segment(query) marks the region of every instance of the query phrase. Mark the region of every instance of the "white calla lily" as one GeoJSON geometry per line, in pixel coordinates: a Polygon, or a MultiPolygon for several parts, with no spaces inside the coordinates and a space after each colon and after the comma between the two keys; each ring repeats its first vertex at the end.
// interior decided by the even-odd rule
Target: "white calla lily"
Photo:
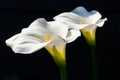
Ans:
{"type": "Polygon", "coordinates": [[[73,10],[71,11],[74,13],[80,16],[84,16],[83,15],[88,17],[85,17],[85,20],[81,21],[83,25],[85,23],[89,24],[89,25],[82,29],[81,30],[81,31],[85,37],[88,43],[90,44],[94,44],[95,46],[95,35],[97,26],[100,27],[101,27],[105,24],[104,23],[107,19],[108,18],[101,19],[102,16],[101,15],[98,11],[94,10],[93,10],[89,12],[83,7],[78,7],[73,10]]]}
{"type": "Polygon", "coordinates": [[[32,53],[44,47],[53,40],[57,43],[59,41],[56,41],[54,37],[56,36],[57,37],[61,37],[61,39],[62,39],[66,42],[70,42],[74,40],[79,36],[80,36],[80,32],[76,31],[78,30],[70,31],[72,30],[68,31],[68,27],[65,25],[61,23],[56,21],[46,22],[46,20],[42,18],[36,20],[27,28],[22,29],[21,33],[18,34],[12,37],[7,40],[6,39],[6,44],[12,48],[14,52],[15,51],[17,53],[32,53]],[[46,36],[50,36],[50,40],[47,41],[45,38],[46,36]],[[67,38],[68,33],[70,33],[71,31],[71,33],[67,38]]]}
{"type": "Polygon", "coordinates": [[[5,41],[7,45],[7,46],[11,47],[14,52],[16,53],[29,54],[39,50],[44,47],[45,48],[46,48],[51,55],[54,60],[59,67],[60,69],[61,75],[61,79],[63,80],[67,80],[66,65],[66,55],[65,53],[66,43],[69,43],[73,41],[82,34],[80,32],[79,30],[73,30],[69,29],[66,25],[62,23],[57,21],[52,21],[48,22],[43,18],[41,18],[34,21],[34,22],[29,25],[29,27],[22,29],[21,33],[17,34],[10,38],[5,41]]]}
{"type": "Polygon", "coordinates": [[[97,11],[96,10],[88,11],[83,7],[78,7],[76,8],[70,12],[65,12],[58,15],[54,17],[54,20],[57,21],[61,22],[69,27],[69,29],[78,30],[80,30],[84,36],[89,45],[90,45],[92,53],[92,57],[93,71],[93,79],[96,80],[97,80],[97,71],[96,73],[97,69],[96,62],[95,45],[96,47],[95,40],[95,35],[97,27],[102,27],[107,19],[108,18],[101,19],[102,15],[97,11]]]}
{"type": "Polygon", "coordinates": [[[97,67],[97,61],[96,57],[97,59],[96,54],[96,35],[95,35],[97,27],[101,27],[105,24],[104,23],[107,19],[108,18],[101,19],[102,16],[101,15],[98,11],[94,10],[93,10],[89,12],[83,7],[78,7],[72,11],[72,13],[76,13],[74,14],[84,17],[84,19],[80,21],[80,24],[89,24],[89,25],[82,29],[81,30],[81,31],[85,38],[91,49],[91,53],[92,61],[91,59],[92,63],[92,68],[93,76],[93,80],[98,80],[97,67]]]}
{"type": "Polygon", "coordinates": [[[45,36],[48,34],[51,36],[55,35],[53,34],[49,31],[47,30],[46,26],[47,24],[45,20],[41,18],[42,19],[38,19],[36,20],[27,28],[22,29],[21,33],[18,34],[6,40],[6,44],[12,48],[15,53],[20,53],[27,54],[32,53],[42,48],[47,45],[50,41],[51,40],[47,41],[45,40],[45,36]]]}
{"type": "Polygon", "coordinates": [[[62,13],[54,17],[54,20],[57,21],[61,22],[65,24],[71,29],[82,29],[87,26],[89,25],[87,24],[80,24],[80,21],[82,21],[82,19],[85,19],[79,16],[74,13],[70,12],[64,12],[66,13],[62,13]]]}
{"type": "Polygon", "coordinates": [[[55,61],[56,61],[60,63],[64,63],[62,62],[65,61],[65,49],[66,43],[72,42],[73,41],[78,37],[80,36],[80,32],[77,30],[69,30],[67,26],[64,24],[57,21],[53,21],[47,22],[44,18],[40,18],[31,23],[29,27],[22,29],[21,33],[17,34],[10,38],[6,40],[6,42],[7,46],[11,47],[14,52],[16,53],[29,54],[34,52],[44,47],[49,51],[55,61]]]}
{"type": "Polygon", "coordinates": [[[101,15],[98,11],[94,10],[93,10],[89,12],[83,7],[78,7],[73,10],[71,11],[73,12],[68,12],[62,13],[54,17],[54,20],[62,22],[67,25],[70,27],[68,28],[81,29],[82,29],[87,26],[95,24],[98,26],[103,26],[101,24],[105,22],[107,19],[108,18],[103,19],[99,19],[101,18],[101,15]]]}
{"type": "Polygon", "coordinates": [[[98,11],[94,10],[88,12],[84,7],[78,7],[76,8],[70,12],[68,12],[62,13],[54,17],[55,22],[56,21],[59,21],[63,23],[69,27],[71,29],[77,29],[81,30],[83,34],[88,34],[89,32],[89,34],[92,38],[93,40],[95,36],[95,33],[97,26],[100,27],[101,27],[105,24],[104,23],[107,19],[108,18],[101,19],[102,16],[101,15],[98,11]]]}

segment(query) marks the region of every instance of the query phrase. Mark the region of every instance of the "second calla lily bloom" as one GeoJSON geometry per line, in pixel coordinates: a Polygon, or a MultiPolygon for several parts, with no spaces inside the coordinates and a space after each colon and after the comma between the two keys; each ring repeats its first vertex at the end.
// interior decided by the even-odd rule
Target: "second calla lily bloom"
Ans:
{"type": "Polygon", "coordinates": [[[101,15],[98,11],[94,10],[88,12],[84,7],[78,7],[76,8],[70,12],[66,12],[58,15],[54,17],[55,20],[61,22],[69,27],[69,29],[71,29],[80,30],[84,36],[87,42],[90,46],[91,50],[92,63],[93,67],[92,65],[93,79],[91,80],[98,80],[97,67],[96,51],[96,44],[95,39],[96,41],[95,36],[97,26],[98,27],[102,27],[104,23],[107,19],[108,18],[101,19],[102,16],[101,15]]]}
{"type": "Polygon", "coordinates": [[[59,21],[67,25],[69,28],[74,29],[80,29],[83,33],[83,31],[86,32],[91,33],[89,34],[93,37],[94,36],[94,32],[96,31],[97,26],[100,27],[102,27],[104,23],[107,19],[108,18],[101,19],[101,15],[98,11],[94,10],[93,10],[89,12],[83,7],[78,7],[76,8],[70,12],[68,12],[62,13],[54,17],[55,20],[58,21],[59,21]]]}
{"type": "Polygon", "coordinates": [[[69,25],[69,28],[80,29],[81,29],[87,26],[92,25],[93,25],[93,24],[97,26],[102,27],[104,23],[107,19],[108,18],[101,19],[101,15],[98,11],[94,10],[93,10],[89,12],[83,7],[78,7],[76,8],[70,12],[65,12],[58,15],[54,17],[54,20],[62,22],[65,24],[69,25]]]}

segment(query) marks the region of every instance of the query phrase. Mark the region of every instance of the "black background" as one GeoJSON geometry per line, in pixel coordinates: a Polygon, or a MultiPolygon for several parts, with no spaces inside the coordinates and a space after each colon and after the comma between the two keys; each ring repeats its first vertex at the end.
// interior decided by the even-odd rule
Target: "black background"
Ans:
{"type": "MultiPolygon", "coordinates": [[[[10,48],[6,46],[4,41],[15,34],[19,33],[20,32],[22,28],[29,26],[30,23],[34,20],[43,16],[46,20],[51,21],[54,16],[60,13],[70,11],[74,9],[75,7],[79,6],[83,6],[87,8],[89,10],[98,10],[103,16],[108,18],[108,20],[102,28],[98,28],[97,31],[96,35],[97,41],[96,40],[97,48],[97,60],[98,66],[99,80],[118,80],[120,79],[119,74],[120,76],[120,65],[119,67],[120,59],[120,26],[119,22],[120,16],[120,4],[119,0],[0,0],[0,80],[53,80],[60,80],[60,75],[58,67],[56,65],[50,55],[44,48],[34,53],[29,55],[17,54],[13,53],[13,52],[10,48]]],[[[75,41],[67,45],[66,58],[67,56],[67,66],[68,80],[92,80],[91,78],[92,74],[91,67],[91,60],[90,49],[85,40],[83,36],[82,36],[75,41]]]]}

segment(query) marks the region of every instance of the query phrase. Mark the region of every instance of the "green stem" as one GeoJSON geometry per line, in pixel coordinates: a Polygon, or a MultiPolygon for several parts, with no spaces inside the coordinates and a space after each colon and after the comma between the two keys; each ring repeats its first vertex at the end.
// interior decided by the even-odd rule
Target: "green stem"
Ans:
{"type": "Polygon", "coordinates": [[[96,50],[96,46],[94,41],[91,45],[90,43],[91,51],[92,56],[91,54],[92,60],[92,67],[93,79],[91,80],[98,80],[98,74],[97,63],[96,50]]]}
{"type": "Polygon", "coordinates": [[[66,65],[58,67],[60,68],[61,78],[61,80],[67,80],[67,74],[66,69],[66,65]]]}
{"type": "Polygon", "coordinates": [[[96,26],[92,27],[93,28],[89,31],[83,30],[85,29],[81,30],[88,44],[90,45],[91,49],[92,65],[92,69],[93,77],[92,76],[93,79],[91,80],[98,80],[98,73],[97,64],[96,51],[96,41],[95,36],[96,30],[96,26]]]}

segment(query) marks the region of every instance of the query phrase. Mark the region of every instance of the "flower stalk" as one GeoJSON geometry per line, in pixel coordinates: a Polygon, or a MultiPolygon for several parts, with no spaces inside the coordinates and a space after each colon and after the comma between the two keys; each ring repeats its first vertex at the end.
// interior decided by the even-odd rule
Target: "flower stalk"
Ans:
{"type": "Polygon", "coordinates": [[[96,52],[96,48],[95,43],[93,46],[91,43],[90,48],[91,46],[91,51],[92,63],[92,70],[93,76],[93,80],[98,80],[98,70],[97,67],[98,69],[97,64],[97,59],[96,52]]]}
{"type": "Polygon", "coordinates": [[[59,49],[61,51],[58,51],[57,46],[54,45],[53,48],[45,47],[49,52],[53,58],[60,71],[61,80],[67,80],[67,76],[66,63],[66,58],[65,49],[66,45],[65,43],[64,48],[63,46],[61,50],[59,49]]]}
{"type": "Polygon", "coordinates": [[[59,66],[61,75],[61,80],[67,80],[67,75],[66,64],[65,65],[59,66]]]}
{"type": "Polygon", "coordinates": [[[92,60],[91,58],[92,64],[92,77],[93,75],[92,80],[98,80],[98,71],[97,62],[96,49],[96,44],[95,33],[95,29],[92,33],[88,32],[84,31],[86,30],[81,30],[81,31],[85,38],[87,42],[90,47],[91,51],[91,56],[92,60]]]}
{"type": "Polygon", "coordinates": [[[80,30],[84,36],[87,42],[91,48],[92,65],[93,69],[92,67],[93,75],[93,80],[98,80],[97,68],[96,55],[96,51],[95,36],[96,28],[98,27],[102,27],[104,24],[106,20],[107,22],[107,18],[102,19],[101,20],[102,16],[97,10],[93,10],[89,11],[85,8],[81,6],[77,7],[73,10],[70,12],[68,12],[62,13],[54,17],[54,20],[57,21],[61,22],[67,25],[69,29],[71,29],[80,30]]]}

